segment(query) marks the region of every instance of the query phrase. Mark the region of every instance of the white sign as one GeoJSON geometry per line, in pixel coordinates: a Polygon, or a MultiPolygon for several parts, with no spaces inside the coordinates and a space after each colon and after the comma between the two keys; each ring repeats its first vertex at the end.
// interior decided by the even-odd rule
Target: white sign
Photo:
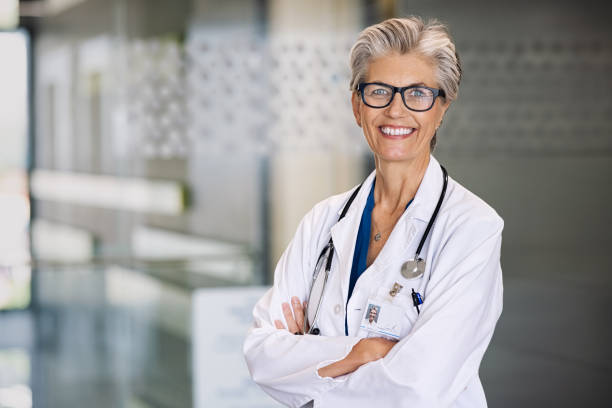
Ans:
{"type": "Polygon", "coordinates": [[[222,408],[227,407],[266,408],[282,406],[266,394],[251,380],[242,352],[242,346],[248,329],[253,322],[252,311],[254,305],[267,289],[263,287],[244,287],[240,288],[221,288],[199,289],[194,293],[193,304],[193,342],[194,408],[222,408]]]}

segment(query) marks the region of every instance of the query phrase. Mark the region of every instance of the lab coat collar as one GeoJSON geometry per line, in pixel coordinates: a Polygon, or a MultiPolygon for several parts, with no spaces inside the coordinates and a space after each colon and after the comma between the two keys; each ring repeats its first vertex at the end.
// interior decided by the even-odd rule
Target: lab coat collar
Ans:
{"type": "MultiPolygon", "coordinates": [[[[421,182],[413,200],[407,210],[410,217],[418,219],[425,222],[428,222],[434,210],[442,190],[443,181],[442,180],[442,171],[439,163],[432,154],[424,176],[421,182]]],[[[361,215],[371,187],[377,171],[373,170],[363,183],[361,189],[348,212],[345,219],[358,207],[359,215],[361,215]]],[[[340,215],[344,207],[344,204],[338,211],[338,215],[340,215]]]]}
{"type": "MultiPolygon", "coordinates": [[[[360,190],[344,218],[336,223],[330,230],[338,258],[339,269],[343,274],[340,286],[344,297],[348,291],[348,285],[356,239],[361,218],[376,172],[372,171],[363,183],[360,190]]],[[[434,157],[430,155],[430,161],[413,201],[403,216],[419,220],[427,223],[433,213],[442,188],[442,173],[439,163],[434,157]]],[[[404,239],[401,245],[406,245],[413,239],[415,231],[411,224],[407,222],[404,239]]],[[[340,214],[346,203],[346,200],[339,209],[338,214],[340,214]]],[[[392,249],[383,247],[383,251],[387,252],[392,249]]],[[[345,304],[348,299],[343,299],[345,304]]]]}
{"type": "Polygon", "coordinates": [[[439,162],[430,154],[430,160],[424,176],[415,195],[414,199],[408,209],[409,215],[413,218],[418,219],[427,223],[430,219],[433,213],[441,193],[443,184],[442,171],[439,162]]]}

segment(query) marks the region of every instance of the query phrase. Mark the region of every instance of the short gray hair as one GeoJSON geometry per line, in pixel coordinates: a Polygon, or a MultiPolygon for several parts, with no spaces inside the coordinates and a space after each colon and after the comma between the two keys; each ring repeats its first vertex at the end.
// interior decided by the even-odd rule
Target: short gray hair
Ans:
{"type": "Polygon", "coordinates": [[[362,31],[350,52],[351,80],[350,84],[351,90],[356,90],[359,83],[364,81],[367,74],[368,65],[371,59],[377,58],[393,52],[404,54],[415,52],[430,58],[436,64],[438,85],[445,91],[447,100],[453,101],[457,98],[459,85],[461,77],[461,66],[454,44],[446,26],[436,20],[430,20],[426,25],[420,17],[413,16],[406,18],[393,18],[369,27],[362,31]]]}
{"type": "MultiPolygon", "coordinates": [[[[415,52],[431,59],[436,67],[436,76],[439,87],[445,92],[447,101],[454,101],[458,96],[458,91],[462,73],[460,61],[453,41],[446,26],[437,20],[430,20],[425,24],[419,16],[412,16],[405,18],[392,18],[366,28],[360,34],[350,53],[350,62],[351,74],[350,87],[352,91],[356,91],[360,83],[365,81],[370,60],[396,52],[402,55],[411,52],[415,52]]],[[[432,151],[436,142],[435,135],[431,144],[432,151]]]]}

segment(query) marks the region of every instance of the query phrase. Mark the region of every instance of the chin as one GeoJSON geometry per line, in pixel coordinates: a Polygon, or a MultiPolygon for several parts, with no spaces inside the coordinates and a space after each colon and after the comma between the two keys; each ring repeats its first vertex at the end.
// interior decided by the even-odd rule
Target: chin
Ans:
{"type": "Polygon", "coordinates": [[[395,148],[397,149],[387,149],[382,151],[377,154],[382,160],[389,161],[407,161],[415,159],[419,155],[414,152],[395,148]]]}
{"type": "Polygon", "coordinates": [[[429,156],[429,151],[420,152],[416,152],[412,150],[389,149],[384,151],[376,152],[376,154],[379,158],[381,160],[388,162],[410,162],[416,160],[420,158],[424,158],[429,156]]]}

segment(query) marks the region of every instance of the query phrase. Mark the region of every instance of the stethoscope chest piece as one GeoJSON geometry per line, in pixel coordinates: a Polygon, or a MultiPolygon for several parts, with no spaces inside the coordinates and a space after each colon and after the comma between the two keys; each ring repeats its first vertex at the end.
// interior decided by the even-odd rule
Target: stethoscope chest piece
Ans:
{"type": "Polygon", "coordinates": [[[401,269],[401,273],[404,278],[409,279],[416,279],[421,277],[424,275],[426,263],[421,257],[416,259],[411,259],[407,261],[402,265],[401,269]]]}

